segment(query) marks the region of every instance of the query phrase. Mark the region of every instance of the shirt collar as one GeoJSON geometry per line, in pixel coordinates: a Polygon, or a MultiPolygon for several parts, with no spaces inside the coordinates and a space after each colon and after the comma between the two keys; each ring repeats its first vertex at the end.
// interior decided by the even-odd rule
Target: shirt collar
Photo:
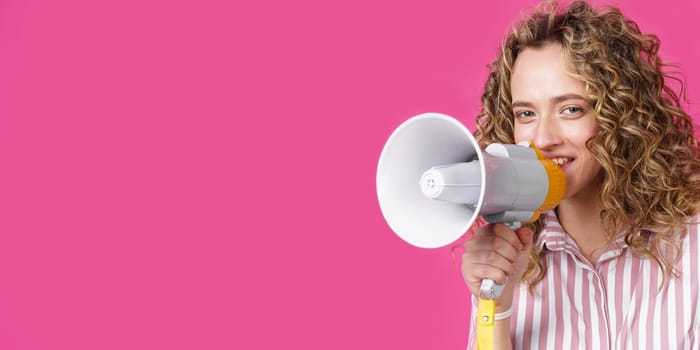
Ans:
{"type": "MultiPolygon", "coordinates": [[[[540,252],[551,251],[565,251],[574,252],[580,254],[580,250],[576,243],[565,231],[561,225],[554,210],[544,213],[544,225],[536,242],[536,246],[540,252]]],[[[629,246],[625,242],[624,237],[620,236],[608,246],[599,258],[599,262],[618,256],[629,246]]]]}
{"type": "Polygon", "coordinates": [[[559,222],[555,212],[553,210],[545,213],[544,220],[544,226],[540,233],[536,242],[536,246],[542,251],[546,249],[554,251],[563,250],[568,245],[573,244],[575,247],[575,242],[568,236],[559,222]]]}

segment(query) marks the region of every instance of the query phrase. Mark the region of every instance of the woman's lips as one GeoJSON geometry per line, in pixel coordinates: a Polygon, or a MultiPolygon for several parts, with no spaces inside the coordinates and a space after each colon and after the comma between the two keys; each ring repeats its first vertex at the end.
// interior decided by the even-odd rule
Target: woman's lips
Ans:
{"type": "Polygon", "coordinates": [[[563,169],[567,168],[573,161],[573,158],[563,157],[555,157],[549,159],[552,160],[552,161],[563,169]]]}

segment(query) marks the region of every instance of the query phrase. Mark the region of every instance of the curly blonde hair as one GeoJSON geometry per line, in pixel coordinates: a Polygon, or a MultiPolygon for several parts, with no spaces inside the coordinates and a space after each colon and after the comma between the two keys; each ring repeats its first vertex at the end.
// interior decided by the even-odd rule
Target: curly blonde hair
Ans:
{"type": "MultiPolygon", "coordinates": [[[[549,43],[560,43],[576,70],[573,74],[584,82],[599,124],[599,131],[586,145],[601,165],[602,185],[600,195],[602,206],[601,219],[611,242],[623,234],[626,242],[635,253],[655,260],[662,269],[664,280],[678,272],[675,266],[680,253],[680,240],[686,233],[688,218],[696,214],[700,197],[700,171],[699,150],[691,117],[681,108],[680,100],[683,95],[683,81],[664,70],[670,66],[658,58],[659,41],[656,36],[641,33],[636,23],[624,17],[618,8],[607,7],[597,10],[584,1],[575,1],[562,10],[551,0],[536,6],[534,14],[517,25],[506,38],[496,61],[489,65],[490,73],[481,99],[482,109],[477,118],[477,139],[483,147],[491,143],[513,143],[513,114],[511,106],[510,83],[513,65],[520,51],[527,47],[537,47],[549,43]],[[681,87],[679,95],[667,84],[673,80],[681,87]]],[[[531,254],[530,263],[523,278],[532,287],[545,277],[546,268],[535,246],[531,254]]],[[[536,240],[543,224],[541,219],[530,225],[536,240]]]]}

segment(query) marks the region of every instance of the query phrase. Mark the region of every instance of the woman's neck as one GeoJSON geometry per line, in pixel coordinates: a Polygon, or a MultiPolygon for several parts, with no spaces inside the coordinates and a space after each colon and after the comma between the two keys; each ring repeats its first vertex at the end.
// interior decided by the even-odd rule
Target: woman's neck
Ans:
{"type": "Polygon", "coordinates": [[[588,190],[566,199],[560,203],[556,210],[559,222],[570,237],[575,241],[582,253],[592,265],[595,265],[598,259],[603,252],[609,242],[609,238],[604,229],[600,214],[602,209],[602,204],[599,197],[599,192],[596,187],[596,190],[588,190]]]}

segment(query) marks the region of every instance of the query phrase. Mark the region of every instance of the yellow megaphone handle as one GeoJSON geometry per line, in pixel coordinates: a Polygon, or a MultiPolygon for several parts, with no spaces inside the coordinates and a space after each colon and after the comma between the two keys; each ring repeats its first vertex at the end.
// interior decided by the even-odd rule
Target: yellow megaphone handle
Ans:
{"type": "Polygon", "coordinates": [[[479,350],[494,350],[494,329],[495,307],[495,301],[492,299],[484,299],[480,298],[477,309],[477,320],[476,324],[477,348],[479,350]]]}

